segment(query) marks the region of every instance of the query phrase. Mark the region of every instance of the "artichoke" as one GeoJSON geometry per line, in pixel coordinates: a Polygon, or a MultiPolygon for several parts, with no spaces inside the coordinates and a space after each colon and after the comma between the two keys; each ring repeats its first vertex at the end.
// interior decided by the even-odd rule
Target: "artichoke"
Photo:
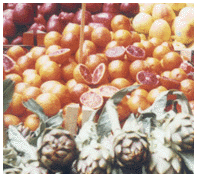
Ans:
{"type": "Polygon", "coordinates": [[[76,159],[77,155],[77,151],[76,144],[74,140],[74,138],[70,133],[69,131],[61,129],[53,128],[55,129],[48,129],[42,140],[41,146],[40,147],[38,151],[38,157],[43,166],[50,170],[54,172],[66,172],[70,171],[71,166],[74,160],[76,159]]]}
{"type": "Polygon", "coordinates": [[[147,138],[146,134],[142,133],[138,131],[122,131],[119,135],[115,136],[114,142],[113,142],[115,158],[118,164],[122,167],[124,167],[130,165],[137,165],[138,163],[142,164],[146,162],[147,161],[148,151],[148,145],[147,138]]]}
{"type": "Polygon", "coordinates": [[[22,172],[21,168],[9,168],[4,170],[3,169],[3,174],[21,174],[21,170],[22,172]]]}
{"type": "Polygon", "coordinates": [[[163,128],[164,128],[166,132],[165,137],[165,141],[170,144],[171,144],[172,148],[173,148],[178,151],[181,151],[194,150],[194,125],[193,116],[188,114],[180,113],[179,112],[176,116],[168,120],[167,122],[163,124],[163,128]]]}
{"type": "Polygon", "coordinates": [[[148,173],[155,174],[180,174],[182,171],[181,167],[182,165],[182,160],[179,156],[179,155],[174,152],[170,147],[168,147],[157,141],[153,141],[151,144],[150,151],[150,161],[147,169],[148,173]]]}
{"type": "Polygon", "coordinates": [[[17,129],[26,140],[29,141],[33,136],[34,138],[34,132],[29,129],[29,128],[24,126],[23,123],[21,123],[17,125],[17,129]]]}
{"type": "Polygon", "coordinates": [[[21,175],[22,174],[47,174],[48,172],[48,170],[44,168],[39,166],[27,165],[22,169],[21,175]]]}
{"type": "Polygon", "coordinates": [[[111,173],[112,157],[113,156],[109,153],[111,152],[101,144],[94,140],[88,145],[83,147],[82,151],[80,152],[78,160],[75,163],[76,173],[83,174],[107,174],[111,173]]]}

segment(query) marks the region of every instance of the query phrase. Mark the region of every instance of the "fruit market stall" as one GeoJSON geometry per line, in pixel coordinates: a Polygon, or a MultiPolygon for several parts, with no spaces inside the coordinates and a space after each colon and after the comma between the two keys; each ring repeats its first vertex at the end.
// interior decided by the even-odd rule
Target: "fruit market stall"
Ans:
{"type": "Polygon", "coordinates": [[[161,174],[189,174],[194,173],[194,20],[194,4],[188,3],[71,3],[3,3],[3,115],[4,127],[3,168],[5,174],[161,174]]]}

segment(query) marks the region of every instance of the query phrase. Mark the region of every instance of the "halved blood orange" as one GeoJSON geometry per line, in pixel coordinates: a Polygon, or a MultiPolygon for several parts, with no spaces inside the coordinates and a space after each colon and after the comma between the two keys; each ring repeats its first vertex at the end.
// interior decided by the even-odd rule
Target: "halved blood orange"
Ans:
{"type": "Polygon", "coordinates": [[[54,61],[59,64],[63,64],[64,62],[68,61],[69,58],[71,54],[71,50],[68,48],[61,48],[63,49],[59,49],[49,54],[50,59],[53,61],[54,61]]]}
{"type": "Polygon", "coordinates": [[[145,50],[141,48],[137,47],[133,45],[130,45],[126,47],[126,51],[127,57],[128,60],[133,61],[138,59],[140,60],[144,60],[146,55],[145,50]]]}
{"type": "Polygon", "coordinates": [[[95,91],[93,91],[93,89],[90,90],[82,94],[80,98],[80,103],[83,105],[93,109],[98,109],[102,107],[104,101],[102,96],[95,91]]]}
{"type": "Polygon", "coordinates": [[[141,88],[144,88],[146,90],[150,90],[158,86],[160,82],[159,81],[159,80],[155,74],[151,72],[145,71],[141,71],[137,73],[136,78],[137,81],[140,85],[141,83],[141,88]]]}
{"type": "Polygon", "coordinates": [[[74,68],[73,75],[74,78],[78,83],[82,83],[90,85],[92,82],[92,76],[89,70],[86,65],[80,63],[74,68]]]}
{"type": "Polygon", "coordinates": [[[107,49],[105,53],[106,57],[110,60],[123,60],[125,55],[126,49],[122,46],[118,46],[111,48],[107,49]]]}
{"type": "Polygon", "coordinates": [[[106,98],[110,98],[111,97],[118,91],[120,90],[117,88],[117,87],[109,85],[103,85],[99,87],[100,95],[102,95],[102,97],[106,98]]]}
{"type": "Polygon", "coordinates": [[[107,69],[105,63],[102,63],[98,65],[95,69],[92,74],[92,84],[95,85],[105,83],[109,82],[108,81],[108,77],[107,77],[108,75],[106,73],[107,69]]]}
{"type": "Polygon", "coordinates": [[[180,82],[174,79],[169,78],[164,76],[159,76],[161,77],[158,77],[161,84],[163,86],[168,89],[179,89],[180,87],[180,82]]]}
{"type": "Polygon", "coordinates": [[[14,70],[14,67],[16,63],[12,58],[5,54],[3,54],[3,67],[5,72],[10,72],[13,68],[14,70]]]}

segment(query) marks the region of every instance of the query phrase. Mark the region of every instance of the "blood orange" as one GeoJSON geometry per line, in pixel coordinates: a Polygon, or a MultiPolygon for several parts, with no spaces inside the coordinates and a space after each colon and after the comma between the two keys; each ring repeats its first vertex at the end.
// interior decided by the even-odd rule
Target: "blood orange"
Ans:
{"type": "Polygon", "coordinates": [[[98,109],[102,107],[103,103],[103,97],[95,91],[93,91],[92,89],[82,94],[80,98],[80,101],[82,105],[89,107],[93,109],[98,109]]]}
{"type": "Polygon", "coordinates": [[[13,69],[14,69],[15,62],[12,58],[5,54],[3,54],[3,67],[5,72],[9,72],[13,69]]]}
{"type": "Polygon", "coordinates": [[[156,75],[150,72],[146,71],[141,71],[137,73],[136,78],[137,82],[142,85],[142,89],[143,88],[146,90],[150,90],[158,86],[159,84],[159,80],[156,75]]]}
{"type": "Polygon", "coordinates": [[[53,61],[54,61],[59,64],[62,64],[68,60],[70,55],[71,55],[71,50],[68,48],[64,48],[60,49],[56,51],[49,54],[50,59],[53,61]]]}
{"type": "Polygon", "coordinates": [[[99,87],[100,95],[101,95],[105,98],[109,98],[113,96],[117,91],[118,91],[120,90],[116,87],[109,85],[104,85],[99,87]]]}
{"type": "Polygon", "coordinates": [[[159,78],[161,85],[167,88],[168,89],[179,89],[180,87],[180,82],[175,80],[176,79],[172,79],[164,76],[160,76],[159,78]]]}
{"type": "Polygon", "coordinates": [[[107,49],[105,53],[106,57],[110,60],[123,60],[124,58],[124,57],[126,51],[124,47],[122,46],[118,46],[111,48],[107,49]]]}
{"type": "Polygon", "coordinates": [[[92,74],[92,84],[95,85],[105,83],[109,82],[108,81],[108,80],[106,72],[107,71],[106,68],[107,70],[105,63],[102,63],[98,65],[95,69],[92,74]]]}
{"type": "Polygon", "coordinates": [[[126,52],[128,60],[133,61],[138,59],[142,60],[145,59],[146,54],[144,49],[131,45],[130,45],[126,47],[126,52]]]}

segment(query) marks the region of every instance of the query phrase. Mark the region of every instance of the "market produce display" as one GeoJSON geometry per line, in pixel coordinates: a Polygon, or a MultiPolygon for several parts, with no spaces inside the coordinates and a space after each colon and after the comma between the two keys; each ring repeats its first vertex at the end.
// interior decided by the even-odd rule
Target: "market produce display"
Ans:
{"type": "Polygon", "coordinates": [[[177,174],[194,173],[194,60],[194,4],[181,3],[161,4],[149,3],[40,3],[3,3],[3,42],[4,46],[3,61],[3,90],[4,147],[3,151],[4,159],[3,165],[5,174],[71,174],[116,174],[121,173],[128,174],[177,174]],[[76,105],[77,115],[70,121],[68,108],[72,107],[76,105]],[[25,45],[28,34],[33,38],[32,45],[25,45]],[[71,133],[68,128],[73,121],[76,125],[71,133]],[[43,38],[37,37],[38,31],[42,32],[43,38]],[[181,54],[184,50],[188,52],[189,56],[181,54]],[[85,109],[89,110],[90,114],[86,116],[85,109]]]}

